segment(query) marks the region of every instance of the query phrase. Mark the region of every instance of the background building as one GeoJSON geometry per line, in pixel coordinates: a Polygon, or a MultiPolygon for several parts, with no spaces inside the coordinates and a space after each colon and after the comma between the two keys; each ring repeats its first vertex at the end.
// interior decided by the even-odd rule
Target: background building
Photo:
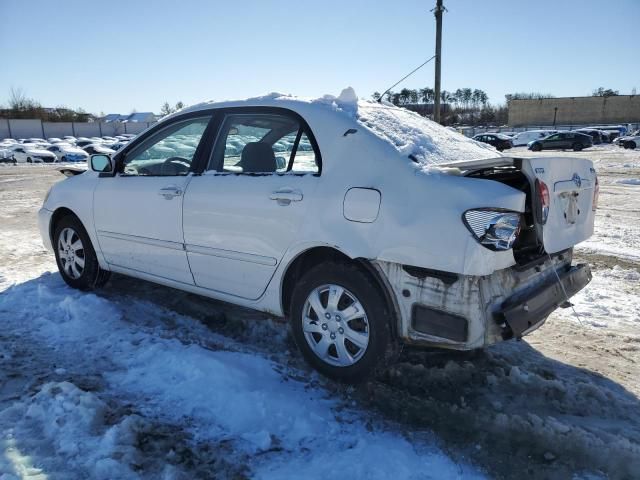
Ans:
{"type": "Polygon", "coordinates": [[[640,122],[640,95],[616,95],[608,96],[571,97],[534,99],[515,99],[510,101],[508,107],[508,122],[510,127],[517,127],[531,125],[573,125],[596,124],[635,123],[640,122]]]}

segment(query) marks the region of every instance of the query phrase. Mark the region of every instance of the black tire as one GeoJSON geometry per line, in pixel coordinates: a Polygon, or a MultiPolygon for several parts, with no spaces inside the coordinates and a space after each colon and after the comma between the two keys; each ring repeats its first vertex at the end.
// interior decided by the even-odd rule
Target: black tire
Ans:
{"type": "Polygon", "coordinates": [[[60,160],[60,162],[66,162],[66,156],[62,156],[60,160]]]}
{"type": "MultiPolygon", "coordinates": [[[[338,262],[325,262],[310,269],[297,283],[292,296],[290,312],[290,321],[295,341],[303,356],[308,363],[322,374],[333,379],[348,383],[359,383],[365,380],[381,366],[391,359],[393,351],[390,339],[390,328],[389,321],[391,313],[382,293],[369,275],[355,265],[338,262]],[[303,327],[303,318],[305,306],[309,296],[315,289],[329,285],[338,285],[354,296],[364,309],[368,323],[368,343],[361,353],[354,354],[353,349],[357,348],[355,343],[348,343],[347,334],[343,335],[342,345],[352,349],[349,354],[359,358],[353,363],[347,366],[333,365],[316,354],[307,341],[303,327]]],[[[350,323],[357,320],[346,321],[350,327],[357,328],[356,324],[350,323]]],[[[332,346],[328,346],[327,356],[332,356],[332,346]]],[[[315,333],[309,335],[320,335],[320,339],[329,333],[315,333]]],[[[318,318],[317,326],[325,321],[318,318]]],[[[336,341],[333,350],[337,357],[336,341]]]]}
{"type": "Polygon", "coordinates": [[[93,290],[102,286],[107,282],[110,276],[110,272],[100,268],[94,248],[86,231],[79,219],[72,215],[68,215],[61,218],[54,226],[53,243],[57,266],[64,281],[70,286],[77,289],[85,291],[93,290]],[[65,265],[68,260],[61,258],[60,245],[61,235],[63,231],[71,229],[80,240],[83,248],[76,253],[84,262],[81,273],[77,278],[73,278],[65,269],[65,265]]]}
{"type": "Polygon", "coordinates": [[[27,159],[27,163],[32,163],[32,161],[31,157],[28,157],[27,159]]]}
{"type": "Polygon", "coordinates": [[[575,142],[572,146],[573,151],[580,151],[584,148],[582,144],[578,142],[576,144],[575,142]]]}
{"type": "Polygon", "coordinates": [[[635,142],[633,141],[629,141],[631,142],[627,142],[628,146],[629,149],[633,149],[637,148],[637,146],[635,142]]]}
{"type": "Polygon", "coordinates": [[[531,150],[534,151],[538,152],[542,150],[542,145],[538,143],[534,143],[531,147],[531,150]]]}

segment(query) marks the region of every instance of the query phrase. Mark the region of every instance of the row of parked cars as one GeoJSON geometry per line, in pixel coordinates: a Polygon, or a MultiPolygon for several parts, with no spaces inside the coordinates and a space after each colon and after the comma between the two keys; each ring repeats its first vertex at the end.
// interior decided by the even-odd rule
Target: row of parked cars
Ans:
{"type": "MultiPolygon", "coordinates": [[[[473,139],[493,146],[500,151],[519,146],[527,146],[529,150],[538,151],[549,149],[571,150],[578,151],[596,144],[618,142],[626,137],[619,137],[621,132],[618,128],[603,129],[595,128],[583,128],[569,131],[547,130],[531,130],[518,133],[514,132],[486,133],[475,135],[473,139]]],[[[620,143],[626,148],[635,148],[635,142],[632,147],[633,139],[620,143]]]]}
{"type": "Polygon", "coordinates": [[[91,154],[106,154],[111,155],[128,143],[136,135],[130,134],[123,134],[118,136],[86,137],[65,136],[61,138],[55,137],[46,139],[40,138],[25,138],[17,139],[6,138],[0,142],[0,163],[42,163],[65,162],[86,162],[91,154]]]}

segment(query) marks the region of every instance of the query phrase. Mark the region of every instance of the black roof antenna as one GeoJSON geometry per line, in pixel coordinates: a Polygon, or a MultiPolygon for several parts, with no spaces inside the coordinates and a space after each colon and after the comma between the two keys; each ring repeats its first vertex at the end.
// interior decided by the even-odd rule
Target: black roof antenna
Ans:
{"type": "Polygon", "coordinates": [[[436,54],[427,60],[408,74],[401,79],[386,90],[383,92],[378,100],[378,103],[381,103],[384,96],[386,94],[393,88],[402,82],[410,76],[426,65],[428,63],[435,58],[436,58],[436,54]]]}

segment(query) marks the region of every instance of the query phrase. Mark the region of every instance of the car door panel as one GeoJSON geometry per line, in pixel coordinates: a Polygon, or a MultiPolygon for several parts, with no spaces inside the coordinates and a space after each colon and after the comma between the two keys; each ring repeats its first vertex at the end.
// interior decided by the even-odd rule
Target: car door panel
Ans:
{"type": "Polygon", "coordinates": [[[189,263],[197,286],[252,300],[261,297],[284,254],[304,224],[309,201],[315,190],[318,180],[315,175],[238,175],[222,173],[210,173],[192,179],[185,194],[184,211],[184,237],[189,263]]]}
{"type": "Polygon", "coordinates": [[[94,221],[99,242],[104,256],[108,263],[122,267],[140,271],[184,283],[193,284],[183,244],[182,229],[182,194],[167,198],[161,190],[170,186],[177,187],[183,191],[186,187],[189,177],[151,177],[117,176],[113,178],[101,178],[94,193],[94,221]]]}
{"type": "Polygon", "coordinates": [[[113,177],[100,179],[94,193],[94,223],[101,250],[108,264],[187,284],[194,284],[185,249],[182,227],[184,193],[191,179],[190,170],[199,145],[212,115],[205,115],[176,119],[161,125],[123,152],[118,174],[113,177]],[[174,145],[176,139],[187,140],[196,145],[189,149],[179,151],[166,145],[174,145]]]}

